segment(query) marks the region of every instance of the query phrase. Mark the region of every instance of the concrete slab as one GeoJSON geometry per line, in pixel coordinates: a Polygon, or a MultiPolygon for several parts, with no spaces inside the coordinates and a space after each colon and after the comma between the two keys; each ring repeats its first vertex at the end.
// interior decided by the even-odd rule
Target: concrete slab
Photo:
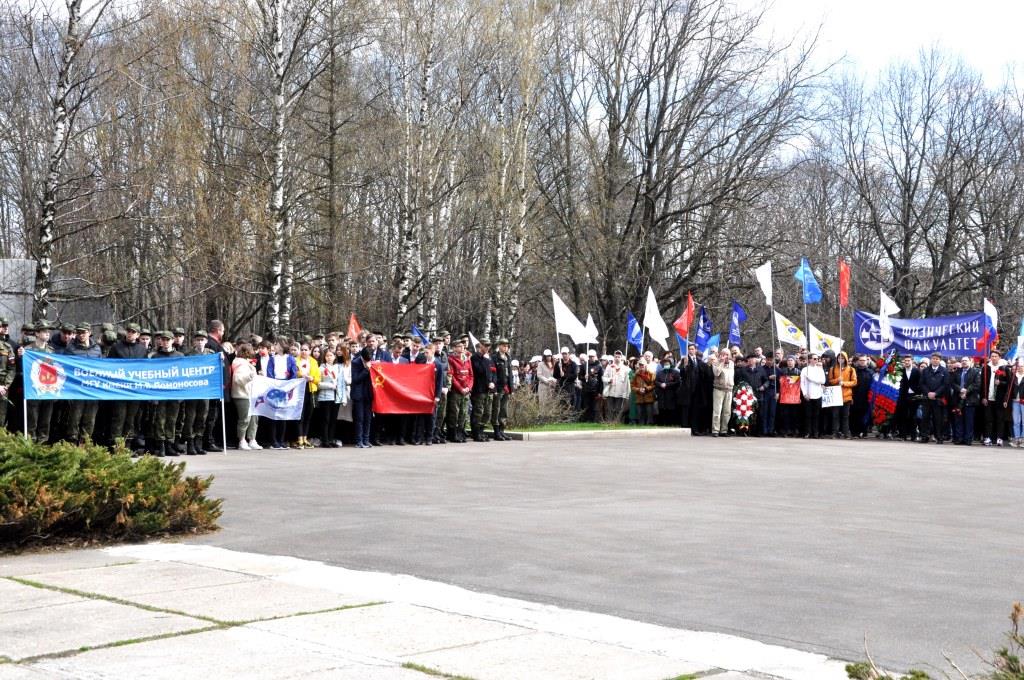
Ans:
{"type": "Polygon", "coordinates": [[[0,615],[11,615],[24,610],[43,608],[80,601],[79,597],[20,584],[6,579],[0,579],[0,615]]]}
{"type": "Polygon", "coordinates": [[[519,441],[562,442],[579,440],[608,439],[647,439],[653,437],[664,437],[668,436],[676,438],[682,435],[689,436],[690,428],[655,427],[647,428],[636,427],[638,428],[619,428],[604,430],[579,430],[569,431],[535,432],[512,431],[506,433],[512,440],[519,441]]]}
{"type": "Polygon", "coordinates": [[[144,678],[148,680],[178,680],[200,673],[204,677],[222,680],[261,678],[318,678],[423,680],[423,676],[397,667],[395,663],[347,656],[325,647],[246,627],[239,627],[140,643],[135,645],[97,650],[70,657],[42,660],[33,664],[33,668],[48,672],[50,676],[118,680],[125,678],[144,678]]]}
{"type": "Polygon", "coordinates": [[[368,603],[366,598],[298,586],[268,579],[138,595],[132,596],[132,601],[152,606],[215,619],[234,622],[284,616],[368,603]]]}
{"type": "Polygon", "coordinates": [[[137,562],[128,564],[37,574],[32,576],[32,580],[52,586],[75,589],[117,598],[130,599],[142,594],[168,592],[182,592],[188,589],[253,581],[255,577],[230,571],[172,562],[137,562]]]}
{"type": "Polygon", "coordinates": [[[445,648],[522,635],[531,632],[521,627],[447,613],[405,604],[386,604],[377,606],[250,624],[255,628],[349,653],[385,658],[401,657],[445,648]]]}
{"type": "Polygon", "coordinates": [[[38,655],[56,653],[125,640],[197,629],[210,624],[193,618],[142,610],[137,608],[99,600],[84,599],[77,602],[21,611],[15,616],[0,616],[0,655],[16,660],[38,655]]]}
{"type": "Polygon", "coordinates": [[[127,556],[112,554],[102,549],[84,549],[13,555],[0,557],[0,576],[26,576],[38,573],[106,566],[136,561],[132,558],[127,556]]]}
{"type": "Polygon", "coordinates": [[[52,680],[52,674],[48,674],[42,670],[33,668],[18,664],[0,664],[0,680],[52,680]]]}
{"type": "Polygon", "coordinates": [[[490,680],[519,680],[523,678],[544,678],[548,680],[616,680],[627,677],[633,680],[659,680],[709,669],[658,655],[643,653],[619,647],[542,633],[538,633],[446,649],[410,656],[409,661],[440,670],[446,673],[490,680]]]}

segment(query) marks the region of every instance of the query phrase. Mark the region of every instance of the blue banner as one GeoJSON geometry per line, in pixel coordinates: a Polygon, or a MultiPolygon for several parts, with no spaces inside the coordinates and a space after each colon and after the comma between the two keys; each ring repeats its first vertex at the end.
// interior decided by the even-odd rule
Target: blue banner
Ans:
{"type": "Polygon", "coordinates": [[[915,356],[925,356],[936,351],[947,356],[975,356],[985,348],[980,344],[985,331],[985,320],[983,311],[954,316],[919,319],[902,319],[890,317],[889,322],[892,329],[891,337],[883,338],[878,315],[858,310],[854,314],[855,352],[877,355],[886,354],[893,350],[915,356]]]}
{"type": "Polygon", "coordinates": [[[223,362],[220,354],[201,355],[170,359],[113,359],[91,358],[31,351],[26,351],[22,358],[25,398],[31,400],[91,400],[141,401],[223,399],[223,362]]]}

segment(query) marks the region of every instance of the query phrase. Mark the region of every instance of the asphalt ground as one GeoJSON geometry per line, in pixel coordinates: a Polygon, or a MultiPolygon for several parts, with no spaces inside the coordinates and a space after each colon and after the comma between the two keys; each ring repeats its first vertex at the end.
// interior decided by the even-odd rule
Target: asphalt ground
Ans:
{"type": "Polygon", "coordinates": [[[233,549],[313,559],[351,568],[410,574],[472,589],[683,628],[730,633],[846,659],[864,659],[864,638],[875,661],[893,668],[948,669],[942,653],[951,654],[966,671],[983,668],[973,649],[985,652],[1002,644],[1012,602],[1024,598],[1020,520],[1023,452],[1016,449],[927,445],[863,440],[851,441],[691,437],[676,430],[657,437],[489,443],[424,447],[242,452],[188,459],[188,472],[215,475],[212,494],[226,499],[221,531],[194,540],[233,549]]]}

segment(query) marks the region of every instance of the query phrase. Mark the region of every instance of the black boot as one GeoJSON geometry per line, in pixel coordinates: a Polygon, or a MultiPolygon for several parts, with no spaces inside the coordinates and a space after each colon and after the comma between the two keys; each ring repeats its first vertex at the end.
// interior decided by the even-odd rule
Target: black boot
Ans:
{"type": "Polygon", "coordinates": [[[177,451],[173,442],[168,440],[163,440],[165,441],[161,441],[161,446],[163,451],[163,455],[171,457],[176,457],[180,454],[177,451]]]}
{"type": "Polygon", "coordinates": [[[185,441],[186,451],[186,455],[195,455],[195,449],[193,443],[191,439],[185,441]]]}
{"type": "Polygon", "coordinates": [[[203,455],[208,452],[221,452],[224,450],[212,439],[207,439],[203,444],[202,449],[199,453],[199,455],[203,455]]]}
{"type": "Polygon", "coordinates": [[[196,437],[190,441],[192,442],[193,449],[196,455],[205,455],[206,451],[203,445],[202,437],[196,437]]]}

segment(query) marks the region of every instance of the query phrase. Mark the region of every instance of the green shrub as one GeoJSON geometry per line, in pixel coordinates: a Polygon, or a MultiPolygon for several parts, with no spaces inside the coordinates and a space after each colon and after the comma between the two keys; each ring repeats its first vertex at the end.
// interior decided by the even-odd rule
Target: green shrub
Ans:
{"type": "Polygon", "coordinates": [[[104,540],[131,540],[154,534],[192,532],[214,529],[221,512],[221,501],[205,497],[213,478],[184,477],[184,463],[167,463],[149,456],[133,460],[127,450],[119,448],[112,454],[101,446],[78,446],[62,443],[51,446],[35,444],[21,436],[0,431],[0,549],[36,543],[61,542],[77,538],[94,538],[104,540]]]}
{"type": "MultiPolygon", "coordinates": [[[[976,680],[1024,680],[1024,664],[1021,660],[1021,656],[1024,652],[1024,636],[1019,629],[1024,618],[1024,605],[1015,601],[1010,616],[1012,627],[1007,636],[1008,644],[996,650],[994,659],[986,664],[993,670],[982,675],[976,676],[976,680]]],[[[877,669],[869,657],[869,661],[852,664],[848,664],[845,668],[848,676],[851,680],[897,680],[895,677],[877,669]]],[[[899,680],[931,680],[931,676],[920,670],[911,670],[905,675],[900,675],[899,680]]],[[[946,657],[959,677],[967,678],[949,657],[946,657]]]]}
{"type": "Polygon", "coordinates": [[[565,402],[557,398],[552,398],[542,406],[537,395],[526,387],[514,391],[509,397],[508,404],[508,430],[514,430],[551,424],[572,422],[575,418],[573,412],[565,402]]]}

